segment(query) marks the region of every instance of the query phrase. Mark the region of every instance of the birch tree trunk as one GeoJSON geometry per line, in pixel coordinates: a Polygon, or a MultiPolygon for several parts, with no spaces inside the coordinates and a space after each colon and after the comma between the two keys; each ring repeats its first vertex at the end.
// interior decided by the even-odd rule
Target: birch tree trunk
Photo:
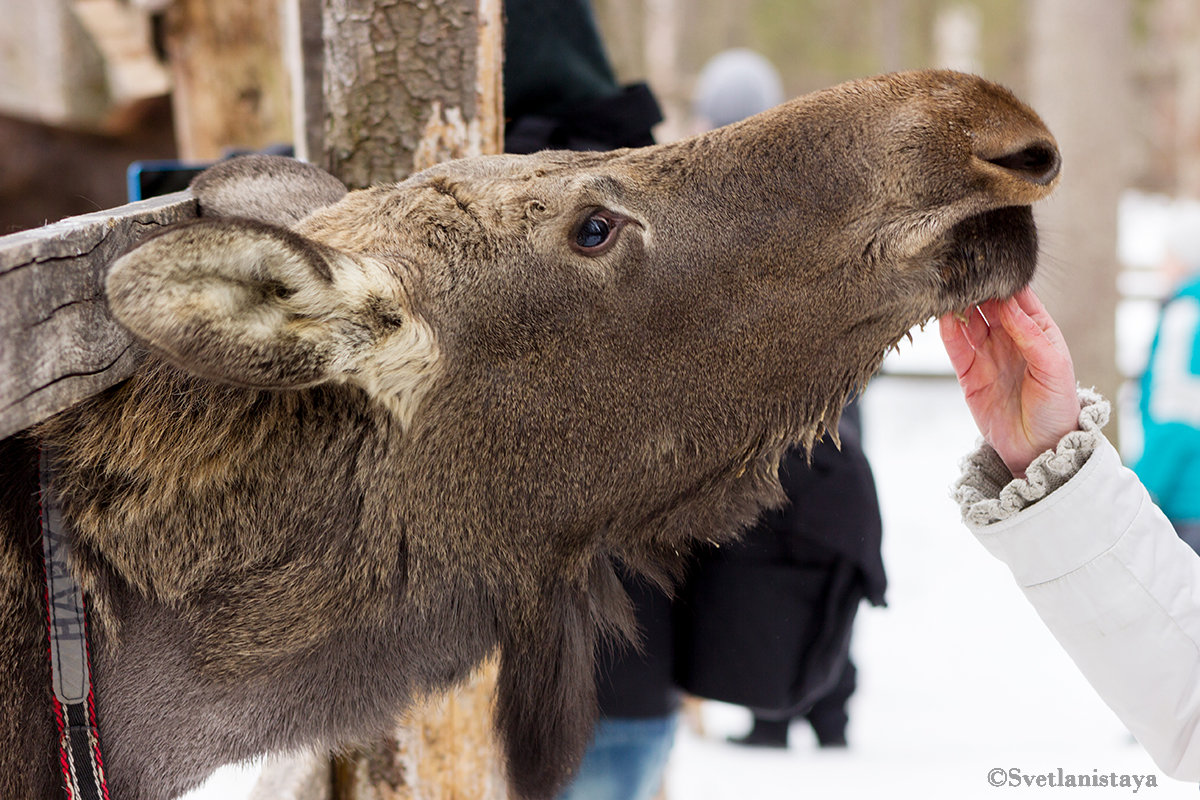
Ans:
{"type": "Polygon", "coordinates": [[[1195,3],[1184,0],[1174,0],[1170,5],[1178,25],[1174,53],[1176,83],[1175,102],[1178,124],[1174,144],[1178,174],[1177,193],[1191,199],[1200,199],[1200,10],[1195,3]]]}

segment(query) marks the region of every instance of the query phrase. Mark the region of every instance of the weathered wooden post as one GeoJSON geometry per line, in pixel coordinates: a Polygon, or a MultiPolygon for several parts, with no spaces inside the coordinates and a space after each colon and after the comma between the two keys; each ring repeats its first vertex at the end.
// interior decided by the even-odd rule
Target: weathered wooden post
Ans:
{"type": "Polygon", "coordinates": [[[140,238],[169,224],[195,216],[195,203],[187,193],[182,193],[70,219],[30,231],[0,237],[0,438],[8,437],[128,377],[136,365],[130,350],[131,338],[108,314],[103,295],[103,277],[110,262],[140,238]]]}

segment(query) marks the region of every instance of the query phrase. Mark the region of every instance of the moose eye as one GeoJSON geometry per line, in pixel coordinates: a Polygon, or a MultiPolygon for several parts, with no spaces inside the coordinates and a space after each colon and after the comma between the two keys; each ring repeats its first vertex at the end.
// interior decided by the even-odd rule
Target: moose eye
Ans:
{"type": "Polygon", "coordinates": [[[590,214],[581,222],[575,233],[574,242],[574,248],[582,254],[591,256],[598,255],[606,251],[616,239],[616,234],[623,222],[622,218],[617,217],[606,211],[598,211],[590,214]]]}
{"type": "Polygon", "coordinates": [[[577,244],[583,249],[591,249],[601,246],[609,237],[611,229],[607,221],[600,217],[590,217],[585,221],[576,237],[577,244]]]}

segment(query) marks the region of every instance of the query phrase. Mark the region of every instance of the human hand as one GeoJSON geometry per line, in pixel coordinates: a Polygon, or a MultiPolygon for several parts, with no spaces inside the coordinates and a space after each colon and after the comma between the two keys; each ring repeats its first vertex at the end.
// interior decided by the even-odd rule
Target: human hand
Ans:
{"type": "Polygon", "coordinates": [[[1006,301],[988,301],[966,312],[966,321],[953,314],[939,319],[941,336],[968,405],[980,431],[1015,477],[1023,477],[1029,464],[1044,451],[1056,447],[1063,435],[1077,429],[1080,410],[1072,361],[1062,333],[1032,290],[1027,288],[1006,301]]]}

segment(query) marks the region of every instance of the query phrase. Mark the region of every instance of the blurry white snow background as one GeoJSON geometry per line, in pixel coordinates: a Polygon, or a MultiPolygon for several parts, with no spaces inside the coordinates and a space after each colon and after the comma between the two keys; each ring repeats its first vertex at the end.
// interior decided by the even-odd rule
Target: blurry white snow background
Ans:
{"type": "MultiPolygon", "coordinates": [[[[1198,796],[1197,786],[1165,778],[1090,688],[1029,607],[1004,566],[987,554],[962,525],[949,493],[960,460],[975,444],[977,433],[936,342],[936,325],[930,325],[869,387],[863,401],[864,442],[874,470],[884,516],[884,554],[890,582],[887,609],[861,608],[852,649],[859,669],[859,689],[851,702],[850,747],[840,751],[819,750],[805,723],[794,723],[789,751],[755,751],[725,743],[725,736],[745,733],[750,717],[743,709],[714,703],[704,704],[704,737],[682,727],[668,770],[667,800],[789,800],[796,798],[961,800],[1027,797],[1099,798],[1133,796],[1133,788],[1011,786],[1011,776],[1070,775],[1154,775],[1157,787],[1143,786],[1135,795],[1156,800],[1198,796]],[[915,377],[904,373],[940,373],[941,377],[915,377]],[[1002,778],[1000,787],[989,783],[989,775],[1002,778]]],[[[226,769],[187,800],[237,800],[247,795],[254,771],[226,769]]]]}

